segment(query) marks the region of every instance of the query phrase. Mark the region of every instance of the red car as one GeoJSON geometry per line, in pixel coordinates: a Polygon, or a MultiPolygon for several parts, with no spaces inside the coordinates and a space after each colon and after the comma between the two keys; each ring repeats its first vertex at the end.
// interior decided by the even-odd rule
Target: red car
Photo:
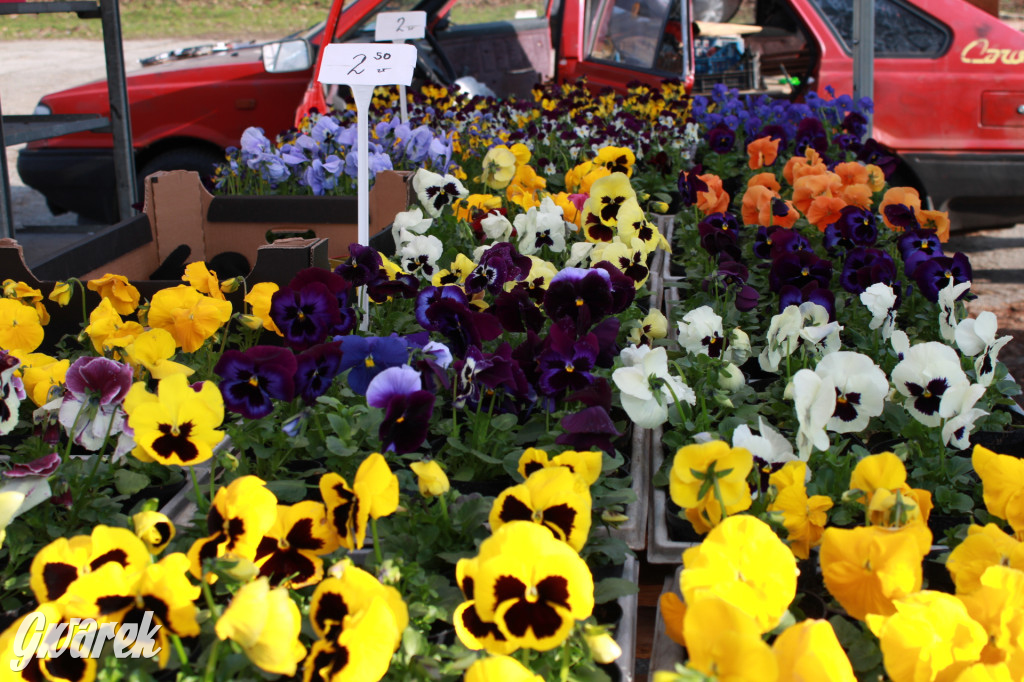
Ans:
{"type": "MultiPolygon", "coordinates": [[[[965,0],[876,0],[873,137],[896,152],[902,163],[893,182],[916,186],[935,208],[950,210],[954,227],[1024,222],[1024,85],[1024,35],[965,0]]],[[[444,18],[456,0],[352,0],[339,17],[339,40],[372,40],[372,20],[376,11],[425,9],[430,17],[427,39],[421,47],[426,70],[447,83],[457,76],[473,76],[499,94],[525,91],[538,77],[569,81],[585,76],[593,87],[610,86],[620,90],[637,79],[656,86],[666,77],[680,78],[699,89],[726,76],[696,72],[701,27],[721,29],[740,5],[739,0],[550,0],[546,17],[458,27],[444,18]]],[[[153,66],[127,78],[137,168],[141,176],[164,168],[204,169],[221,158],[223,148],[237,145],[244,128],[255,124],[271,135],[289,128],[313,70],[309,67],[289,73],[268,73],[259,45],[153,66]]],[[[852,4],[849,0],[758,0],[748,26],[729,24],[741,34],[747,56],[757,54],[762,78],[772,83],[785,75],[787,83],[800,83],[789,96],[798,98],[811,88],[823,95],[830,84],[839,95],[852,91],[852,4]]],[[[81,133],[30,144],[19,156],[18,170],[23,180],[46,195],[51,205],[104,221],[116,219],[110,135],[81,133]]],[[[100,82],[45,96],[39,106],[59,114],[103,112],[107,108],[105,83],[100,82]]],[[[291,37],[319,45],[322,26],[291,37]]]]}

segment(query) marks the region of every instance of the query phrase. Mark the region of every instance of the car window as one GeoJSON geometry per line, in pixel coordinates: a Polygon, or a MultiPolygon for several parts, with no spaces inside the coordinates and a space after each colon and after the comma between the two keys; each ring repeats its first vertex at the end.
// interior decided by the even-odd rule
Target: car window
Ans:
{"type": "MultiPolygon", "coordinates": [[[[898,0],[875,0],[874,43],[875,56],[889,58],[937,58],[945,54],[952,41],[952,33],[946,25],[918,9],[898,0]]],[[[852,53],[853,37],[853,3],[848,0],[811,0],[812,4],[825,19],[847,53],[852,53]]]]}
{"type": "Polygon", "coordinates": [[[606,0],[592,13],[591,34],[588,38],[588,57],[593,60],[613,63],[645,70],[669,71],[676,74],[681,73],[680,24],[678,17],[679,4],[677,0],[606,0]],[[667,53],[674,51],[675,60],[667,53]],[[674,9],[676,16],[670,17],[674,9]]]}

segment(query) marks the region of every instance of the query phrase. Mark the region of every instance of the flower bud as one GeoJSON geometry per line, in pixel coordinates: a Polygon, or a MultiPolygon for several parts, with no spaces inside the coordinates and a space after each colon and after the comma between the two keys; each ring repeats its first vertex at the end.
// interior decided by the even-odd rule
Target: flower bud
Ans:
{"type": "Polygon", "coordinates": [[[237,317],[238,322],[248,329],[254,331],[263,327],[263,323],[261,319],[255,316],[246,314],[239,314],[237,317]]]}
{"type": "Polygon", "coordinates": [[[597,626],[588,626],[584,633],[584,638],[590,650],[593,660],[600,664],[608,664],[617,660],[622,654],[621,648],[611,635],[603,627],[597,626]]]}
{"type": "Polygon", "coordinates": [[[55,302],[62,307],[68,304],[70,301],[73,291],[72,285],[68,282],[57,281],[55,284],[51,292],[48,297],[51,301],[55,302]]]}
{"type": "Polygon", "coordinates": [[[741,370],[734,363],[727,362],[722,364],[718,374],[718,385],[721,389],[730,393],[734,393],[745,385],[745,378],[741,370]]]}
{"type": "Polygon", "coordinates": [[[450,490],[450,482],[440,465],[433,460],[410,463],[410,467],[417,477],[420,494],[425,497],[432,497],[440,495],[450,490]]]}

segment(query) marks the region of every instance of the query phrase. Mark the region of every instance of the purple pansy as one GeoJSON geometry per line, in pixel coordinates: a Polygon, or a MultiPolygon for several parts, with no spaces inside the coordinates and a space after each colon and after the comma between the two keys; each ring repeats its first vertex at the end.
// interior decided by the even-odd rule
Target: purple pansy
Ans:
{"type": "MultiPolygon", "coordinates": [[[[933,302],[938,302],[938,292],[947,286],[950,279],[956,284],[972,281],[972,269],[967,256],[962,253],[956,253],[952,257],[936,256],[921,262],[915,269],[912,276],[924,297],[933,302]]],[[[969,294],[969,290],[961,295],[961,299],[969,294]]]]}
{"type": "Polygon", "coordinates": [[[573,449],[583,451],[598,448],[614,456],[615,450],[612,439],[622,435],[616,428],[607,411],[601,406],[592,406],[584,409],[577,413],[564,416],[560,422],[565,432],[556,437],[555,442],[561,445],[566,445],[573,449]]]}
{"type": "Polygon", "coordinates": [[[481,257],[478,265],[468,275],[465,284],[465,292],[470,293],[478,293],[486,290],[495,296],[504,289],[504,285],[508,282],[523,280],[527,277],[532,266],[532,262],[529,257],[519,254],[510,242],[500,242],[486,250],[481,257]]]}
{"type": "Polygon", "coordinates": [[[340,342],[332,342],[313,346],[296,357],[297,366],[295,376],[295,392],[307,403],[313,403],[317,397],[326,393],[334,379],[341,371],[342,354],[340,342]]]}
{"type": "Polygon", "coordinates": [[[294,380],[298,362],[290,349],[261,345],[250,348],[244,352],[233,349],[225,351],[214,368],[214,372],[222,379],[219,385],[226,408],[249,419],[257,419],[268,415],[274,408],[273,400],[290,401],[294,396],[294,380]]]}
{"type": "Polygon", "coordinates": [[[801,287],[812,281],[817,281],[820,286],[825,287],[829,286],[832,274],[832,266],[830,261],[818,257],[809,251],[803,250],[784,254],[773,260],[769,276],[769,283],[772,290],[777,291],[786,284],[801,287]]]}
{"type": "Polygon", "coordinates": [[[285,286],[273,294],[270,312],[270,316],[290,346],[297,350],[302,350],[324,341],[341,321],[337,298],[324,283],[310,282],[298,290],[285,286]]]}
{"type": "Polygon", "coordinates": [[[592,332],[578,339],[560,325],[552,325],[547,342],[547,348],[539,358],[540,367],[539,388],[547,396],[556,396],[568,391],[575,391],[583,389],[591,383],[599,349],[597,338],[592,332]]]}
{"type": "Polygon", "coordinates": [[[398,336],[377,337],[345,336],[341,338],[342,359],[341,372],[351,369],[348,376],[349,387],[358,395],[365,395],[370,381],[384,369],[406,364],[409,356],[408,342],[398,336]]]}
{"type": "Polygon", "coordinates": [[[839,281],[845,290],[854,294],[860,294],[873,284],[881,282],[887,284],[892,285],[895,280],[897,272],[895,264],[891,257],[883,250],[872,248],[859,247],[851,250],[847,255],[839,281]]]}
{"type": "Polygon", "coordinates": [[[120,435],[126,424],[126,417],[121,405],[132,384],[132,370],[129,365],[101,357],[81,357],[70,366],[65,377],[65,394],[59,410],[58,420],[75,443],[91,451],[98,450],[109,437],[120,435]]]}

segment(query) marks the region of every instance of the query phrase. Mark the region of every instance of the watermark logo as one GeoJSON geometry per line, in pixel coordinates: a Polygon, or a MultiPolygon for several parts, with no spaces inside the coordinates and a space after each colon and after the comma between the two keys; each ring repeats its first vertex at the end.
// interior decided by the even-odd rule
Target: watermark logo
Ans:
{"type": "Polygon", "coordinates": [[[44,613],[36,611],[25,617],[18,630],[12,643],[14,656],[10,663],[12,672],[22,672],[33,657],[56,658],[67,652],[73,658],[100,658],[107,641],[113,643],[113,653],[116,658],[153,658],[161,651],[156,637],[162,625],[153,623],[153,612],[147,610],[139,623],[107,623],[99,624],[92,618],[70,618],[66,622],[48,623],[44,613]]]}

